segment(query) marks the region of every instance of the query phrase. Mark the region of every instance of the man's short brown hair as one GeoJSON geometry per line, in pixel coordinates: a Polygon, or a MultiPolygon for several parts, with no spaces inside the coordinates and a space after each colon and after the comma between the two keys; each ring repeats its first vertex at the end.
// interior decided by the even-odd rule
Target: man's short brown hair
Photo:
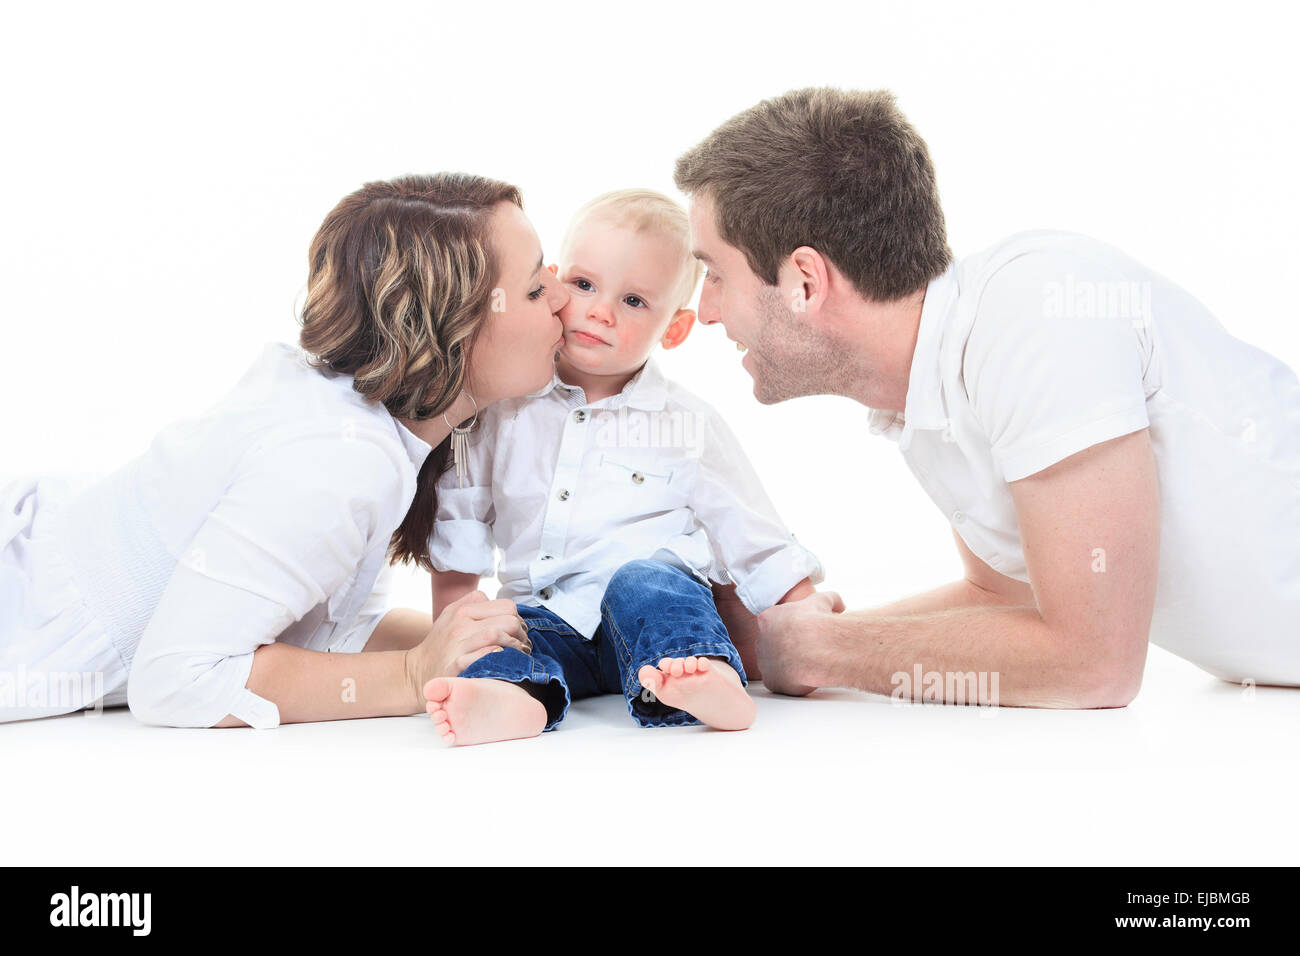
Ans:
{"type": "Polygon", "coordinates": [[[743,252],[750,267],[767,285],[776,285],[780,263],[794,249],[806,244],[828,257],[866,299],[892,302],[920,289],[945,270],[951,260],[934,171],[925,142],[904,117],[890,92],[808,88],[767,99],[733,117],[677,160],[673,179],[682,193],[707,195],[712,200],[719,237],[743,252]]]}

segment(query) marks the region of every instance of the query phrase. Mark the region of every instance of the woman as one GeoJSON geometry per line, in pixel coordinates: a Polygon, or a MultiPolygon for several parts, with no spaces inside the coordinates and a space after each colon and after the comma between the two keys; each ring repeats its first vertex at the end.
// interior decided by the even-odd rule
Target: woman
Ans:
{"type": "Polygon", "coordinates": [[[278,723],[424,713],[426,681],[459,673],[472,660],[501,646],[528,647],[514,604],[473,592],[438,616],[382,608],[377,580],[386,558],[429,566],[428,541],[436,508],[435,481],[448,466],[452,422],[470,427],[477,408],[537,390],[550,381],[567,293],[542,265],[541,248],[514,186],[467,174],[438,174],[368,184],[337,204],[312,241],[300,345],[271,345],[230,394],[202,417],[163,430],[146,453],[103,480],[76,492],[64,483],[41,479],[0,488],[0,722],[126,702],[142,721],[173,726],[274,726],[278,723]]]}

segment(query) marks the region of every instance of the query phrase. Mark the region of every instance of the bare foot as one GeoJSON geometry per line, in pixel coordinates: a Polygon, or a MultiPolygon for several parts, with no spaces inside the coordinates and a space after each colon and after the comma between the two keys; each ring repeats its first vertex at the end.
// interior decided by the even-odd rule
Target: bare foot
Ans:
{"type": "Polygon", "coordinates": [[[644,665],[637,674],[642,686],[649,689],[664,703],[687,712],[708,726],[722,730],[744,730],[752,724],[756,715],[756,705],[742,685],[739,675],[727,662],[704,657],[662,658],[657,668],[644,665]]]}
{"type": "Polygon", "coordinates": [[[423,687],[427,700],[426,709],[444,740],[451,745],[469,745],[536,736],[542,733],[547,723],[546,707],[519,685],[490,678],[433,678],[423,687]]]}

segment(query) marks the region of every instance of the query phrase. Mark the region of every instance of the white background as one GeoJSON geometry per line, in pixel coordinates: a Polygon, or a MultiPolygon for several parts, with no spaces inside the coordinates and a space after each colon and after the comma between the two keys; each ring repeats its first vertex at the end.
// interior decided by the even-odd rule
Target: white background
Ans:
{"type": "MultiPolygon", "coordinates": [[[[724,119],[762,98],[809,84],[891,89],[932,149],[954,252],[962,257],[1022,228],[1076,229],[1113,243],[1191,290],[1239,337],[1300,367],[1300,317],[1297,313],[1296,21],[1285,4],[832,4],[804,3],[486,4],[381,3],[28,5],[6,11],[0,38],[4,199],[0,472],[106,472],[143,449],[159,426],[217,400],[270,339],[293,341],[310,237],[335,201],[367,180],[441,169],[466,169],[518,183],[549,258],[574,207],[604,189],[643,185],[672,193],[672,161],[724,119]]],[[[963,764],[930,750],[958,711],[903,709],[873,723],[880,699],[840,693],[851,717],[825,721],[833,705],[765,699],[745,753],[774,773],[796,756],[804,778],[867,793],[901,779],[920,792],[950,793],[953,777],[982,765],[992,775],[980,785],[991,814],[1020,815],[989,794],[1059,780],[1070,795],[1114,772],[1113,800],[1087,803],[1138,829],[1101,828],[1140,862],[1266,859],[1298,846],[1291,813],[1243,812],[1242,772],[1279,794],[1294,782],[1297,744],[1280,754],[1239,740],[1267,732],[1293,742],[1298,696],[1268,691],[1248,700],[1153,647],[1146,690],[1126,716],[1022,714],[981,724],[963,764]],[[1160,765],[1142,741],[1208,734],[1221,750],[1204,777],[1148,800],[1125,773],[1160,765]],[[1039,773],[1023,744],[1050,742],[1066,720],[1086,754],[1039,773]],[[828,733],[827,754],[890,738],[878,762],[818,763],[797,737],[828,733]],[[1226,830],[1188,845],[1177,836],[1249,817],[1273,839],[1226,830]],[[1138,712],[1157,736],[1103,729],[1138,712]],[[778,718],[810,725],[760,737],[778,718]],[[1143,844],[1146,824],[1166,827],[1143,844]]],[[[828,581],[853,607],[881,603],[956,578],[959,567],[945,519],[914,482],[892,443],[867,433],[865,411],[844,399],[818,398],[760,407],[722,329],[699,327],[685,347],[661,357],[666,370],[722,410],[744,443],[790,527],[827,565],[828,581]]],[[[802,848],[796,814],[753,803],[732,809],[745,833],[779,825],[783,849],[832,860],[888,844],[943,847],[942,797],[896,801],[893,820],[857,820],[855,835],[802,848]]],[[[592,776],[605,737],[593,731],[584,752],[579,723],[563,749],[548,738],[449,763],[406,740],[391,751],[393,800],[409,804],[410,761],[434,760],[424,772],[443,782],[456,766],[509,768],[525,749],[531,766],[544,766],[550,743],[568,790],[578,772],[592,795],[616,787],[614,773],[592,776]]],[[[133,727],[125,716],[91,725],[78,718],[0,729],[0,747],[43,756],[41,765],[71,787],[79,768],[57,759],[61,740],[78,753],[86,727],[133,727]]],[[[373,755],[403,722],[367,721],[350,727],[282,728],[272,734],[324,756],[371,726],[364,752],[373,755]]],[[[131,769],[133,742],[121,758],[117,816],[146,805],[158,752],[131,769]]],[[[238,792],[246,792],[240,754],[267,753],[264,734],[219,734],[238,792]]],[[[1042,841],[1010,824],[992,844],[992,859],[1037,859],[1042,841]]],[[[183,762],[194,734],[140,729],[124,737],[183,762]]],[[[133,826],[137,861],[172,859],[164,833],[133,826]]],[[[680,760],[716,757],[732,736],[682,737],[680,760]]],[[[644,745],[667,760],[672,747],[623,732],[610,737],[624,756],[644,745]]],[[[1055,862],[1106,855],[1111,844],[1076,839],[1055,862]]],[[[402,603],[427,607],[427,579],[411,574],[401,582],[402,603]]],[[[335,780],[326,766],[304,757],[317,773],[285,788],[335,780]]],[[[860,862],[922,862],[917,854],[857,857],[860,862]]],[[[301,794],[303,814],[322,813],[320,794],[301,794]]],[[[466,854],[473,843],[459,827],[445,836],[466,854]]],[[[327,801],[331,821],[360,809],[327,801]]],[[[278,859],[271,843],[247,859],[278,859]]]]}

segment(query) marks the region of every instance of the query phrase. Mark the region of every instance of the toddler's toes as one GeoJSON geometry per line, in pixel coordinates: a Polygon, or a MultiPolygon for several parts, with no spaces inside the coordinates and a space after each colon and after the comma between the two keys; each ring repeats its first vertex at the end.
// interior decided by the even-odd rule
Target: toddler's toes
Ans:
{"type": "Polygon", "coordinates": [[[653,692],[657,692],[662,684],[662,680],[660,672],[650,665],[645,665],[638,671],[638,678],[643,687],[648,689],[653,692]]]}

